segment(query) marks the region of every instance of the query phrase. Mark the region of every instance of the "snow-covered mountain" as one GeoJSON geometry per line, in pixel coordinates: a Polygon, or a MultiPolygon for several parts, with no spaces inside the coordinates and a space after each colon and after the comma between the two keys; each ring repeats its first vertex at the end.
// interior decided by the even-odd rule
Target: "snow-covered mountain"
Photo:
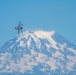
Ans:
{"type": "Polygon", "coordinates": [[[76,75],[76,46],[71,43],[63,37],[60,35],[59,35],[54,31],[25,31],[24,33],[20,34],[21,35],[14,37],[16,38],[11,39],[4,44],[0,49],[0,75],[76,75]]]}

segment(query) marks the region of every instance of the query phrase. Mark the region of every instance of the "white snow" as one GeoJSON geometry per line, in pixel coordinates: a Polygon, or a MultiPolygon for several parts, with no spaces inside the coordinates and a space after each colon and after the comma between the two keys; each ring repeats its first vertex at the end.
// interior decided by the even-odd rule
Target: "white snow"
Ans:
{"type": "Polygon", "coordinates": [[[24,41],[20,41],[20,46],[23,47],[25,46],[24,41]]]}
{"type": "Polygon", "coordinates": [[[33,34],[28,31],[25,32],[19,35],[17,40],[15,41],[17,42],[21,40],[22,38],[26,38],[27,39],[29,35],[33,34]]]}
{"type": "Polygon", "coordinates": [[[74,65],[76,62],[76,57],[68,55],[67,56],[67,57],[69,61],[70,62],[67,62],[66,68],[69,70],[73,70],[74,65]]]}
{"type": "Polygon", "coordinates": [[[33,50],[31,50],[31,55],[36,56],[37,56],[37,51],[33,50]]]}
{"type": "Polygon", "coordinates": [[[55,31],[45,31],[39,30],[41,31],[35,31],[34,33],[37,37],[42,38],[50,37],[54,35],[55,31]]]}
{"type": "Polygon", "coordinates": [[[28,48],[32,47],[31,46],[31,38],[29,38],[29,41],[28,39],[27,44],[28,48]]]}
{"type": "Polygon", "coordinates": [[[36,61],[39,62],[46,64],[50,66],[50,70],[55,70],[57,68],[56,65],[56,60],[55,59],[51,57],[52,58],[48,58],[45,54],[40,53],[39,53],[37,58],[36,56],[36,61]]]}
{"type": "Polygon", "coordinates": [[[41,43],[38,37],[35,37],[37,36],[33,34],[33,35],[30,36],[34,39],[35,44],[36,42],[36,47],[40,49],[41,45],[41,43]]]}
{"type": "Polygon", "coordinates": [[[48,62],[47,60],[46,63],[47,64],[50,66],[50,70],[56,70],[57,66],[56,65],[56,61],[53,57],[49,58],[48,62]]]}
{"type": "Polygon", "coordinates": [[[46,60],[47,58],[47,55],[40,53],[39,52],[37,58],[36,56],[36,61],[39,62],[43,62],[43,64],[46,60]]]}
{"type": "Polygon", "coordinates": [[[66,48],[68,49],[76,55],[76,50],[75,50],[72,48],[66,48]]]}
{"type": "Polygon", "coordinates": [[[63,44],[57,44],[61,47],[59,49],[64,52],[64,47],[65,49],[67,44],[65,43],[63,44]]]}
{"type": "Polygon", "coordinates": [[[34,34],[39,38],[46,39],[50,41],[50,43],[51,43],[55,45],[56,45],[56,43],[52,38],[53,34],[54,36],[55,31],[35,31],[34,34]]]}
{"type": "Polygon", "coordinates": [[[48,69],[45,68],[40,69],[40,70],[44,72],[48,69]]]}
{"type": "Polygon", "coordinates": [[[64,56],[61,52],[57,51],[53,54],[52,55],[53,57],[62,59],[63,60],[65,59],[63,58],[64,56]]]}

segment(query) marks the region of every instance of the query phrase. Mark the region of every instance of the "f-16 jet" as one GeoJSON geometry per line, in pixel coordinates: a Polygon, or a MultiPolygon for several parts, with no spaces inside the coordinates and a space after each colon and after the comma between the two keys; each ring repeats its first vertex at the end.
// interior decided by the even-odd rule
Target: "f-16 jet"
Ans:
{"type": "Polygon", "coordinates": [[[22,23],[21,25],[21,21],[20,21],[18,26],[14,28],[18,31],[18,36],[20,33],[21,31],[22,33],[23,25],[22,23]]]}

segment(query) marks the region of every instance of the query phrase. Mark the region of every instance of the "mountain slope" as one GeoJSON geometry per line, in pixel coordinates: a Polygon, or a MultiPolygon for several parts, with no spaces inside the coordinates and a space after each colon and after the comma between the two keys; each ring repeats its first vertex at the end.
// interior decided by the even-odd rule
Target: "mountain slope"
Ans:
{"type": "Polygon", "coordinates": [[[0,49],[0,74],[3,75],[75,75],[76,73],[76,46],[71,43],[63,37],[62,36],[57,34],[57,33],[53,31],[47,32],[49,31],[27,31],[6,42],[0,49]]]}

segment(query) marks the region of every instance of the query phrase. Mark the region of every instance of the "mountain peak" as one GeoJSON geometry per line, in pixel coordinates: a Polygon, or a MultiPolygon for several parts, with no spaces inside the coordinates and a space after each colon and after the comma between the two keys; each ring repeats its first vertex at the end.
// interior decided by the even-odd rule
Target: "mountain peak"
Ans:
{"type": "Polygon", "coordinates": [[[46,31],[39,30],[35,31],[26,31],[18,36],[17,42],[18,41],[20,41],[20,39],[24,38],[28,39],[30,37],[34,39],[36,41],[40,39],[48,39],[50,42],[55,43],[53,39],[52,38],[52,37],[55,33],[55,31],[46,31]]]}
{"type": "Polygon", "coordinates": [[[50,37],[54,35],[55,31],[47,31],[37,30],[35,31],[25,31],[25,32],[20,34],[18,37],[20,38],[21,37],[25,37],[29,35],[34,35],[38,37],[39,38],[43,38],[50,37]]]}

